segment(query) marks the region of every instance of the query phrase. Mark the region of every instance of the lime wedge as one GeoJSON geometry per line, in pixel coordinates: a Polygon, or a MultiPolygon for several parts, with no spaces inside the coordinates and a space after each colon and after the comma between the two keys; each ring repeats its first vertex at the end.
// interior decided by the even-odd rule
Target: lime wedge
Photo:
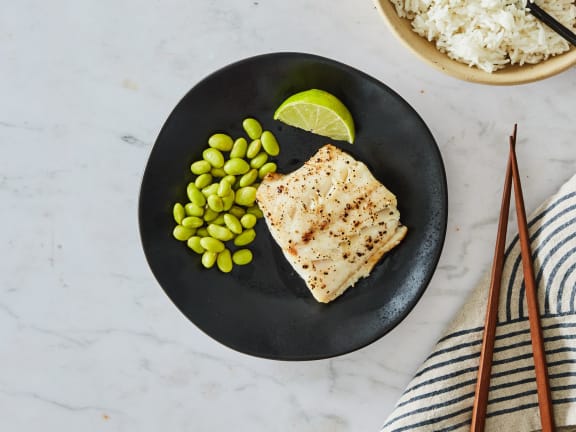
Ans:
{"type": "Polygon", "coordinates": [[[279,106],[274,115],[274,119],[294,127],[300,128],[318,135],[324,136],[336,140],[346,141],[350,143],[354,142],[355,131],[353,119],[349,111],[341,101],[331,94],[325,91],[317,89],[312,89],[292,95],[288,98],[279,106]]]}

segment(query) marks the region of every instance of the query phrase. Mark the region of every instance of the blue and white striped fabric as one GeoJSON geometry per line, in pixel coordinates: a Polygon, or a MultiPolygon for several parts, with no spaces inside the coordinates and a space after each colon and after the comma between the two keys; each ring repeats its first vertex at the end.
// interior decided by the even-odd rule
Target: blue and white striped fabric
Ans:
{"type": "MultiPolygon", "coordinates": [[[[558,428],[576,426],[576,175],[529,218],[529,229],[537,282],[542,323],[556,424],[558,428]]],[[[474,291],[462,310],[416,374],[383,427],[382,432],[469,431],[489,283],[488,274],[474,291]]],[[[487,416],[486,431],[521,432],[540,430],[537,396],[519,244],[516,236],[507,248],[504,268],[487,416]]]]}

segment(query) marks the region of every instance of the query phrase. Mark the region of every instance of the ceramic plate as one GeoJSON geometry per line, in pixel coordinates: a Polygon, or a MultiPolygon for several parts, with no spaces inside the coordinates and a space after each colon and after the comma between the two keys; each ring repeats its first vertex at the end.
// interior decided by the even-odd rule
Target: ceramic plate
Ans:
{"type": "Polygon", "coordinates": [[[296,53],[275,53],[245,59],[215,72],[193,87],[176,106],[163,127],[151,152],[141,185],[139,215],[141,239],[147,260],[158,282],[179,310],[206,334],[230,348],[259,357],[287,360],[306,360],[332,357],[356,350],[379,339],[400,322],[414,306],[428,285],[439,259],[445,235],[447,218],[447,191],[444,167],[438,148],[427,126],[410,105],[384,84],[349,66],[318,56],[296,53]],[[295,273],[270,235],[264,220],[257,222],[257,239],[251,246],[255,258],[251,265],[236,268],[229,274],[201,268],[200,257],[172,237],[174,202],[186,202],[186,185],[193,178],[188,165],[200,158],[209,136],[216,131],[225,131],[235,137],[243,135],[241,123],[246,116],[253,116],[276,135],[281,146],[281,153],[277,158],[279,172],[288,173],[298,168],[322,146],[331,140],[284,125],[272,119],[274,111],[288,95],[311,88],[321,88],[339,97],[350,110],[355,120],[358,135],[353,145],[343,142],[332,142],[367,165],[373,174],[397,196],[402,220],[409,230],[405,240],[381,260],[371,274],[330,304],[319,304],[312,297],[301,278],[295,273]]]}

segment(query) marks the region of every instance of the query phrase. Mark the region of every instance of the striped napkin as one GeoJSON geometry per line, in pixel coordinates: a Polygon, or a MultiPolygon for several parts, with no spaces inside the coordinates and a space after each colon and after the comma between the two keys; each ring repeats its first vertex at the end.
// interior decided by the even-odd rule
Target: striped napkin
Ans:
{"type": "MultiPolygon", "coordinates": [[[[539,297],[539,302],[556,426],[563,431],[576,431],[576,175],[566,183],[529,218],[529,230],[539,297]]],[[[416,374],[380,432],[394,432],[469,431],[489,285],[489,273],[473,292],[463,308],[416,374]]],[[[515,236],[506,250],[501,292],[486,424],[486,431],[525,432],[540,430],[537,393],[521,261],[519,239],[515,236]]]]}

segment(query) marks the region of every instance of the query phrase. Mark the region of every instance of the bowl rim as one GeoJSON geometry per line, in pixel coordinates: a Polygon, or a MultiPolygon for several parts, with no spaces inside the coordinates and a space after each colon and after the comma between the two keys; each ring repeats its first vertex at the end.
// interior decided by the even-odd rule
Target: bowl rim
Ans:
{"type": "Polygon", "coordinates": [[[456,78],[469,82],[492,85],[514,85],[525,84],[545,79],[565,71],[576,65],[576,48],[572,47],[569,51],[552,57],[542,62],[535,64],[527,64],[520,66],[510,66],[492,73],[486,72],[478,68],[469,66],[452,59],[446,54],[438,50],[434,44],[416,33],[408,26],[410,19],[399,17],[391,0],[374,0],[375,5],[380,12],[392,33],[419,58],[436,69],[456,78]],[[425,54],[431,51],[432,47],[438,58],[425,54]]]}

